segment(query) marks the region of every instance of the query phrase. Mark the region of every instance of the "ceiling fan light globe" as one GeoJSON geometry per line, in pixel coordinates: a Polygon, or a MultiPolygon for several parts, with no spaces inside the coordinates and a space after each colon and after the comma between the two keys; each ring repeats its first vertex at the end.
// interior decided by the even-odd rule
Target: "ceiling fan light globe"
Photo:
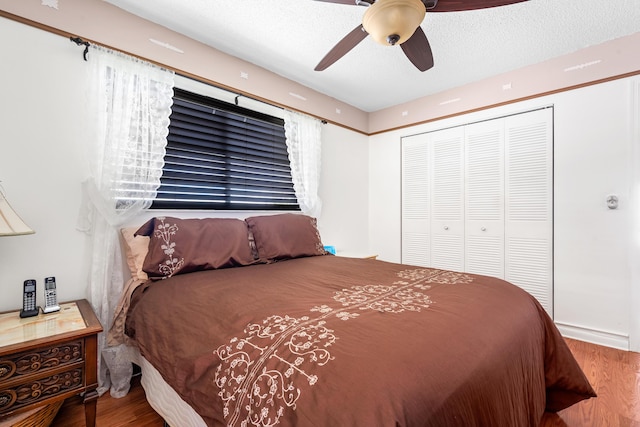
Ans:
{"type": "Polygon", "coordinates": [[[363,26],[369,35],[377,42],[383,45],[401,44],[410,38],[421,23],[425,17],[426,11],[424,4],[419,0],[378,0],[371,6],[366,11],[363,18],[363,26]],[[390,42],[395,40],[395,44],[390,42]]]}

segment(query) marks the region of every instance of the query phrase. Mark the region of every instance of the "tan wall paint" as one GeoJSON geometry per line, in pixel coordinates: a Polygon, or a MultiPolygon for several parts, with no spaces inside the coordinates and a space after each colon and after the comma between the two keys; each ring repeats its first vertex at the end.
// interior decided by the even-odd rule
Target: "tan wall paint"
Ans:
{"type": "MultiPolygon", "coordinates": [[[[185,75],[194,76],[211,83],[280,106],[304,112],[362,133],[368,133],[368,115],[363,111],[250,63],[231,56],[161,26],[135,16],[108,3],[98,0],[64,0],[58,9],[42,6],[40,0],[0,0],[0,9],[9,19],[17,19],[32,25],[39,23],[51,28],[42,28],[55,31],[63,35],[72,35],[141,57],[175,70],[185,75]],[[149,42],[149,34],[154,38],[180,48],[185,53],[179,53],[149,42]],[[306,101],[290,96],[290,92],[303,96],[306,101]],[[248,73],[249,79],[240,78],[241,72],[248,73]],[[338,116],[336,109],[342,111],[338,116]]],[[[78,46],[78,55],[80,61],[82,49],[78,46]]]]}
{"type": "Polygon", "coordinates": [[[369,133],[373,134],[396,128],[406,127],[407,122],[417,124],[477,110],[547,95],[605,81],[629,76],[640,73],[640,32],[632,35],[586,48],[570,54],[443,92],[400,105],[370,113],[369,118],[369,133]],[[588,67],[583,64],[593,64],[588,67]]]}
{"type": "Polygon", "coordinates": [[[640,33],[582,49],[574,53],[385,109],[368,113],[252,64],[226,54],[153,23],[137,17],[108,3],[98,0],[65,0],[57,10],[42,5],[40,0],[0,0],[0,14],[34,25],[41,24],[64,35],[70,34],[142,57],[219,86],[280,106],[303,112],[355,131],[370,135],[508,103],[524,100],[586,85],[640,73],[640,33]],[[149,42],[147,34],[184,50],[182,55],[149,42]],[[304,96],[306,101],[290,96],[291,92],[304,96]],[[241,72],[249,73],[250,79],[244,79],[239,76],[241,72]],[[579,65],[600,61],[591,66],[579,68],[579,65]],[[563,70],[578,66],[573,72],[563,70]],[[510,89],[502,89],[506,85],[510,85],[510,89]]]}

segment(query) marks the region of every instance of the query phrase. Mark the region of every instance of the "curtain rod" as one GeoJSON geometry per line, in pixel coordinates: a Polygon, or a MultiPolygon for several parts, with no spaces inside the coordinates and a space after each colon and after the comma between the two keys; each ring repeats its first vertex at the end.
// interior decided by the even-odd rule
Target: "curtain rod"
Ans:
{"type": "MultiPolygon", "coordinates": [[[[224,91],[228,92],[233,95],[235,95],[234,100],[235,105],[239,107],[239,98],[242,97],[258,102],[265,104],[278,109],[285,110],[285,108],[281,106],[266,102],[246,95],[247,94],[238,93],[216,85],[211,85],[211,86],[224,91]]],[[[83,53],[83,57],[84,61],[88,61],[88,55],[90,43],[86,41],[79,37],[75,37],[71,36],[69,40],[79,46],[85,46],[83,53]]],[[[177,72],[175,73],[179,75],[186,78],[192,78],[181,73],[177,72]]],[[[321,119],[321,124],[327,124],[327,120],[321,119]]],[[[204,84],[211,84],[202,82],[204,84]]]]}
{"type": "MultiPolygon", "coordinates": [[[[234,102],[236,106],[239,106],[239,98],[242,97],[258,102],[260,102],[270,106],[284,110],[285,108],[250,97],[244,94],[239,93],[214,85],[210,85],[218,89],[223,90],[233,95],[235,95],[234,102]]],[[[88,56],[89,48],[91,44],[80,37],[74,37],[69,37],[70,41],[74,43],[79,46],[85,46],[83,53],[83,59],[88,62],[88,56]]],[[[175,73],[179,75],[186,78],[192,78],[177,72],[175,73]]]]}
{"type": "MultiPolygon", "coordinates": [[[[238,98],[243,97],[258,102],[277,108],[284,110],[288,108],[258,99],[229,89],[212,83],[195,78],[170,67],[165,66],[141,57],[133,55],[123,51],[109,47],[106,48],[116,50],[120,52],[143,60],[171,70],[175,73],[185,78],[191,79],[227,92],[235,96],[235,105],[238,106],[238,98]]],[[[69,40],[79,46],[84,46],[83,57],[84,61],[88,61],[89,48],[91,44],[80,37],[69,36],[69,40]]]]}
{"type": "Polygon", "coordinates": [[[70,37],[70,41],[75,43],[79,46],[84,44],[85,48],[83,52],[83,57],[86,62],[89,49],[90,43],[81,39],[80,37],[70,37]]]}
{"type": "MultiPolygon", "coordinates": [[[[75,34],[31,19],[2,10],[0,10],[0,16],[11,20],[58,36],[74,38],[75,34]]],[[[183,76],[188,77],[201,82],[207,84],[227,90],[227,86],[218,82],[214,82],[204,77],[181,70],[173,66],[166,65],[153,60],[136,55],[115,47],[110,48],[145,60],[178,73],[183,76]]],[[[278,107],[305,114],[320,120],[324,123],[330,123],[363,135],[369,135],[364,131],[339,122],[333,121],[301,109],[290,107],[285,104],[274,103],[268,102],[258,98],[259,101],[278,107]]]]}
{"type": "MultiPolygon", "coordinates": [[[[239,98],[243,97],[256,102],[262,103],[269,106],[283,110],[286,108],[279,106],[256,99],[248,96],[244,94],[238,93],[215,85],[211,85],[208,83],[201,82],[202,84],[206,84],[216,88],[217,89],[227,92],[233,96],[234,96],[234,102],[236,106],[239,106],[239,98]]],[[[70,41],[74,43],[79,46],[84,46],[83,57],[84,61],[88,61],[89,48],[91,44],[79,37],[74,37],[69,37],[70,41]]],[[[193,79],[180,73],[175,73],[185,78],[193,79]]],[[[232,114],[237,115],[239,114],[228,111],[225,112],[232,114]]],[[[257,118],[253,118],[254,120],[263,121],[263,120],[257,118]]],[[[322,120],[322,124],[326,124],[326,121],[322,120]]],[[[215,114],[216,109],[212,110],[215,114]]]]}

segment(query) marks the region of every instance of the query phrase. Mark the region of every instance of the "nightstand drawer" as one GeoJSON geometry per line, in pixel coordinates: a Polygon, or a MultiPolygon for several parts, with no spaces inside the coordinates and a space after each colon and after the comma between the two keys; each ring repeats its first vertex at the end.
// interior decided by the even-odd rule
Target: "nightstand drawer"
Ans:
{"type": "Polygon", "coordinates": [[[84,385],[84,378],[83,365],[55,374],[22,382],[18,382],[12,381],[13,386],[6,387],[0,383],[0,414],[14,411],[32,404],[38,402],[78,389],[82,389],[84,385]]]}
{"type": "Polygon", "coordinates": [[[51,369],[57,368],[77,362],[82,361],[84,353],[83,348],[83,340],[73,340],[68,342],[63,343],[16,354],[0,357],[0,388],[7,382],[16,378],[39,373],[51,369]]]}

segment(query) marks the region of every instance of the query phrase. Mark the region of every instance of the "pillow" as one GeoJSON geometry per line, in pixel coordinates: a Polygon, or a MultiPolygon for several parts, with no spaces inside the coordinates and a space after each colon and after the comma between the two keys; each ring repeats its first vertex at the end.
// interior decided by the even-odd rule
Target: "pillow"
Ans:
{"type": "Polygon", "coordinates": [[[297,214],[280,214],[279,215],[248,217],[245,221],[253,235],[259,258],[263,263],[282,259],[287,259],[308,256],[326,255],[317,226],[316,219],[305,215],[297,214]]]}
{"type": "Polygon", "coordinates": [[[240,219],[225,218],[183,219],[170,217],[157,217],[150,220],[137,230],[136,235],[150,236],[148,253],[144,261],[143,270],[153,279],[167,278],[177,274],[181,274],[201,270],[206,270],[248,265],[255,262],[250,245],[247,224],[240,219]]]}
{"type": "Polygon", "coordinates": [[[124,241],[123,246],[126,258],[126,261],[131,273],[132,279],[147,281],[149,276],[143,270],[144,261],[148,251],[149,237],[145,236],[136,236],[133,234],[137,231],[138,227],[130,227],[128,228],[122,228],[120,231],[124,241]]]}

